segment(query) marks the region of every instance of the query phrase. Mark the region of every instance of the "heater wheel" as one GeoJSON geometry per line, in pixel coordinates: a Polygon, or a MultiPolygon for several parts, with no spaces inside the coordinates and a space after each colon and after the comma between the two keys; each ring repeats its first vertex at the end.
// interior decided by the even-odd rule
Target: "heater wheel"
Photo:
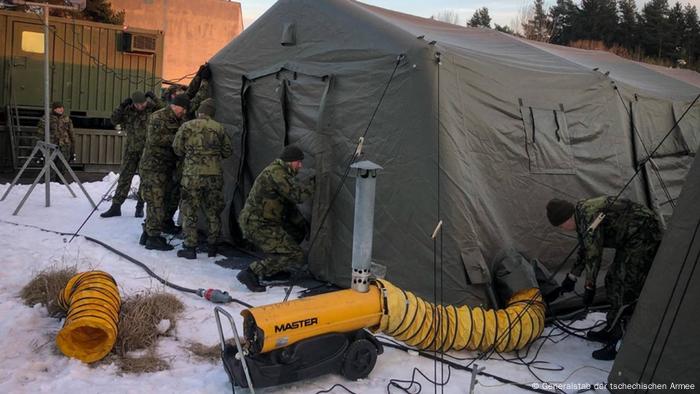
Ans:
{"type": "Polygon", "coordinates": [[[348,379],[353,381],[367,377],[374,367],[377,359],[377,348],[373,343],[366,339],[356,339],[348,348],[344,357],[341,371],[343,376],[348,379]]]}

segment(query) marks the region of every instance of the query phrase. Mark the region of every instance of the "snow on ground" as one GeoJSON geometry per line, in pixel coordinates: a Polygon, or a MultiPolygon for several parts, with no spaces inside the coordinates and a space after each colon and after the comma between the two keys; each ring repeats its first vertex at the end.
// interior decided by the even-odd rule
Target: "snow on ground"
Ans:
{"type": "MultiPolygon", "coordinates": [[[[123,295],[162,287],[139,267],[80,237],[69,243],[67,237],[29,227],[7,224],[11,222],[68,233],[76,230],[91,211],[91,206],[74,186],[79,198],[72,198],[64,186],[54,183],[51,189],[52,207],[44,207],[44,185],[38,185],[17,217],[11,214],[30,186],[17,185],[0,205],[0,352],[0,392],[11,393],[34,392],[113,393],[214,393],[229,392],[231,388],[222,365],[199,361],[185,349],[190,340],[210,345],[219,343],[212,304],[200,298],[165,288],[182,300],[186,308],[172,337],[161,339],[157,351],[170,362],[171,370],[147,374],[118,374],[115,365],[92,367],[56,353],[52,342],[61,326],[61,321],[49,317],[43,307],[28,308],[18,297],[19,290],[40,270],[53,266],[77,265],[79,270],[98,269],[105,270],[114,276],[123,295]]],[[[128,200],[122,207],[122,217],[102,219],[96,211],[80,233],[99,239],[145,263],[164,278],[186,287],[220,288],[253,305],[263,305],[281,301],[284,295],[283,288],[274,288],[265,293],[250,293],[234,279],[236,272],[214,264],[215,259],[199,254],[196,262],[177,258],[175,250],[167,252],[150,251],[138,245],[142,221],[133,217],[135,200],[128,200]]],[[[315,393],[339,383],[356,393],[384,393],[391,379],[410,380],[414,367],[432,378],[434,369],[433,361],[386,347],[370,377],[362,381],[350,382],[339,376],[329,375],[309,381],[262,390],[257,392],[315,393]]],[[[534,370],[545,381],[569,383],[564,392],[576,392],[580,387],[572,386],[605,382],[613,363],[593,360],[589,354],[599,346],[574,337],[570,337],[556,344],[547,340],[537,358],[551,363],[542,367],[563,367],[561,371],[534,370]]],[[[521,383],[534,384],[537,380],[526,367],[503,361],[496,354],[489,360],[476,362],[488,372],[521,383]]],[[[466,371],[452,371],[451,379],[444,388],[445,393],[467,393],[471,376],[466,371]]],[[[481,375],[475,391],[487,393],[525,391],[481,375]]],[[[111,174],[101,182],[86,183],[85,187],[96,203],[116,178],[111,174]]],[[[604,317],[599,312],[576,324],[580,327],[590,326],[604,317]]],[[[432,384],[417,375],[425,393],[433,391],[432,384]]],[[[226,309],[238,318],[241,307],[236,305],[227,305],[226,309]]],[[[476,353],[458,352],[455,357],[474,357],[476,353]]],[[[10,184],[0,185],[0,194],[4,193],[10,184]]],[[[99,212],[108,209],[109,201],[100,206],[99,212]]],[[[337,386],[333,393],[346,392],[337,386]]],[[[401,392],[394,387],[391,392],[401,392]]],[[[504,354],[507,359],[514,355],[504,354]]]]}

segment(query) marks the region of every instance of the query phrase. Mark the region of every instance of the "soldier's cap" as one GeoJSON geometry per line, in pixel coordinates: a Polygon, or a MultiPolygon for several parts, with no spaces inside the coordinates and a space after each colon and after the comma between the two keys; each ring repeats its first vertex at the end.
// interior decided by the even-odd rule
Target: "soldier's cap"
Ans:
{"type": "Polygon", "coordinates": [[[187,110],[189,110],[190,105],[190,101],[188,97],[186,95],[182,94],[174,97],[171,104],[174,105],[179,106],[187,110]]]}
{"type": "Polygon", "coordinates": [[[53,110],[58,108],[62,108],[64,107],[62,103],[60,101],[56,101],[51,104],[51,109],[53,110]]]}
{"type": "Polygon", "coordinates": [[[304,159],[304,154],[302,150],[298,147],[294,145],[287,145],[282,151],[280,155],[280,159],[285,162],[299,161],[304,159]]]}
{"type": "Polygon", "coordinates": [[[141,104],[145,102],[146,102],[146,97],[144,93],[140,91],[134,91],[131,96],[133,103],[137,104],[141,104]]]}
{"type": "Polygon", "coordinates": [[[547,203],[546,210],[548,219],[551,224],[556,227],[561,225],[574,215],[575,209],[574,204],[568,201],[560,199],[554,198],[547,203]]]}
{"type": "Polygon", "coordinates": [[[198,113],[203,114],[210,116],[210,117],[215,115],[215,103],[214,99],[210,98],[208,98],[201,103],[197,110],[198,113]]]}

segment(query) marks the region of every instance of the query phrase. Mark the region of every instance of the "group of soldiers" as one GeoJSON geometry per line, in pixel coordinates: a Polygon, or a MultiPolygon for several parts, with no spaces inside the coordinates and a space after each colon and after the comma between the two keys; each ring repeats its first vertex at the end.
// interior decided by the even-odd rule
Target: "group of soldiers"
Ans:
{"type": "Polygon", "coordinates": [[[206,250],[209,256],[216,256],[221,228],[220,215],[224,207],[223,190],[223,176],[221,161],[232,154],[231,142],[222,125],[214,120],[215,102],[210,96],[210,85],[211,71],[207,65],[203,65],[186,89],[166,97],[170,102],[165,103],[153,93],[135,92],[117,107],[112,116],[112,122],[119,125],[127,134],[126,150],[123,157],[120,174],[111,207],[99,216],[105,218],[121,216],[121,206],[130,192],[133,175],[139,173],[141,180],[137,194],[136,217],[143,217],[145,203],[146,213],[139,243],[147,249],[165,251],[174,249],[162,234],[175,234],[182,230],[184,237],[183,248],[177,252],[177,256],[189,259],[196,259],[198,212],[203,208],[209,223],[209,230],[206,250]],[[174,216],[179,206],[182,219],[182,229],[175,224],[174,216]]]}
{"type": "MultiPolygon", "coordinates": [[[[222,166],[221,161],[232,154],[231,143],[221,124],[214,120],[215,104],[209,96],[210,69],[203,65],[186,92],[171,92],[170,102],[166,105],[152,93],[135,92],[115,110],[111,120],[127,132],[127,143],[117,188],[110,207],[101,217],[121,216],[121,206],[127,197],[133,176],[138,172],[141,177],[135,216],[142,217],[145,202],[146,216],[140,243],[148,249],[169,250],[174,249],[161,234],[178,232],[173,217],[179,206],[183,222],[184,243],[176,255],[189,259],[196,259],[198,211],[202,208],[208,221],[207,253],[215,257],[221,229],[220,215],[224,207],[222,166]]],[[[662,229],[655,213],[644,206],[629,200],[604,196],[575,202],[553,199],[547,204],[547,217],[552,225],[566,231],[576,231],[579,243],[578,258],[556,294],[572,292],[579,277],[586,271],[583,296],[584,305],[591,306],[595,298],[596,282],[601,266],[603,248],[613,248],[617,251],[605,278],[607,300],[611,305],[603,331],[588,331],[587,338],[604,343],[605,347],[592,353],[594,358],[608,360],[616,356],[616,344],[621,337],[641,291],[662,237],[662,229]]],[[[312,198],[316,178],[310,177],[303,181],[297,176],[304,159],[303,150],[290,144],[256,178],[239,217],[239,224],[245,238],[266,255],[237,274],[238,280],[253,292],[266,291],[261,280],[282,273],[293,273],[302,269],[304,254],[300,244],[309,233],[309,224],[296,206],[312,198]]],[[[71,122],[60,103],[53,103],[50,119],[52,142],[58,145],[65,157],[72,157],[73,135],[71,122]]]]}

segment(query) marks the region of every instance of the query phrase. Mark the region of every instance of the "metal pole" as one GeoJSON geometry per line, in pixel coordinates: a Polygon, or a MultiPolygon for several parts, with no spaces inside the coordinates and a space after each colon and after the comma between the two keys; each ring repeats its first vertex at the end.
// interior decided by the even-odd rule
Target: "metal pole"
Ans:
{"type": "MultiPolygon", "coordinates": [[[[45,120],[44,124],[45,140],[46,144],[50,144],[50,103],[49,105],[50,96],[49,55],[49,7],[47,2],[43,7],[44,19],[44,102],[44,116],[45,120]]],[[[51,169],[48,161],[48,157],[45,157],[44,168],[45,166],[45,206],[50,207],[50,173],[51,169]]]]}
{"type": "Polygon", "coordinates": [[[362,161],[350,165],[357,170],[355,200],[352,258],[352,271],[351,288],[356,291],[361,292],[367,292],[369,289],[369,279],[371,271],[371,266],[373,231],[374,209],[377,171],[383,168],[382,167],[370,161],[362,161]]]}

